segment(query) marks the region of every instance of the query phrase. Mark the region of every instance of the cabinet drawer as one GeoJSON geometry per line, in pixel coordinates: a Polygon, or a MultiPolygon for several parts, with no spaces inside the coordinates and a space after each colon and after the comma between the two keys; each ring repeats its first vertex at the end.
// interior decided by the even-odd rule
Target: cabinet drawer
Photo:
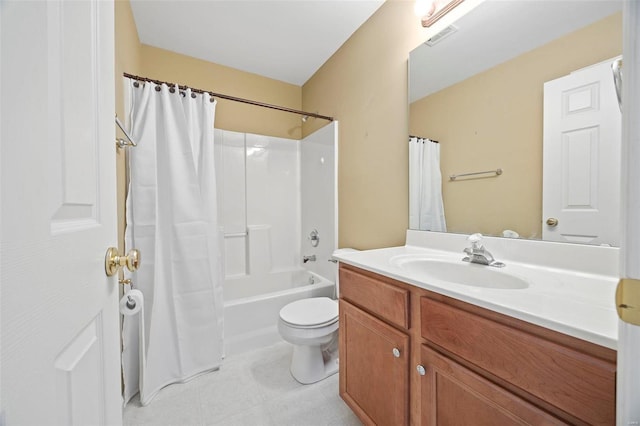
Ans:
{"type": "Polygon", "coordinates": [[[421,297],[421,334],[427,340],[487,372],[556,407],[583,422],[591,424],[615,424],[615,364],[578,350],[467,311],[426,297],[421,297]]]}
{"type": "Polygon", "coordinates": [[[393,280],[382,277],[373,277],[341,264],[339,273],[340,297],[345,299],[358,306],[372,313],[397,326],[407,329],[409,328],[409,290],[397,286],[392,284],[393,280]]]}

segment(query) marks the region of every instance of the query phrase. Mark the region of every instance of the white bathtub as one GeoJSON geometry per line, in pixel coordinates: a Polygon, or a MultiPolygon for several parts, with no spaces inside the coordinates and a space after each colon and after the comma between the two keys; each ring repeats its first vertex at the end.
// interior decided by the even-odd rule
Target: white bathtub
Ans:
{"type": "Polygon", "coordinates": [[[258,277],[253,276],[229,277],[224,282],[224,335],[225,355],[231,355],[266,346],[281,341],[277,328],[280,309],[288,303],[299,299],[311,297],[334,297],[334,283],[316,274],[303,270],[272,273],[258,277]],[[313,284],[310,283],[313,276],[313,284]]]}

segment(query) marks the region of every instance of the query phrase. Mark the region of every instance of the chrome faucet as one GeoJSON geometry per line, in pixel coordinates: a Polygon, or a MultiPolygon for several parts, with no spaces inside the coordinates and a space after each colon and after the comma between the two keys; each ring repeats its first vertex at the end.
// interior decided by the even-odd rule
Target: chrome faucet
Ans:
{"type": "Polygon", "coordinates": [[[464,252],[469,256],[464,257],[462,260],[467,262],[479,264],[496,267],[503,267],[506,265],[501,262],[497,262],[489,251],[485,249],[483,245],[481,244],[482,234],[476,233],[469,236],[467,240],[471,243],[471,247],[464,248],[464,252]]]}
{"type": "Polygon", "coordinates": [[[312,255],[308,256],[304,255],[306,256],[303,256],[303,263],[307,263],[307,262],[311,261],[315,262],[316,260],[316,255],[312,255]]]}

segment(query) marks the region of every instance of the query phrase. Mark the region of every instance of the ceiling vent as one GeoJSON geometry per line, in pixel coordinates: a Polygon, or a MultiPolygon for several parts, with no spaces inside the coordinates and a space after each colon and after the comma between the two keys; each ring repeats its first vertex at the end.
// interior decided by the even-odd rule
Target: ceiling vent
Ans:
{"type": "Polygon", "coordinates": [[[431,47],[440,42],[458,30],[458,28],[453,25],[450,25],[434,36],[427,40],[424,44],[431,47]]]}

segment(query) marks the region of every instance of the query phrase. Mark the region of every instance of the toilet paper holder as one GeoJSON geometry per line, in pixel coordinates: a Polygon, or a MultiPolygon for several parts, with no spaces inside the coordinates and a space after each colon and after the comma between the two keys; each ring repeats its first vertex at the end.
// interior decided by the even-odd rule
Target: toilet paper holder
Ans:
{"type": "MultiPolygon", "coordinates": [[[[128,294],[124,294],[127,298],[126,307],[130,309],[134,309],[136,306],[136,301],[128,294]]],[[[127,279],[121,278],[117,281],[122,285],[132,285],[132,279],[127,279]]]]}

